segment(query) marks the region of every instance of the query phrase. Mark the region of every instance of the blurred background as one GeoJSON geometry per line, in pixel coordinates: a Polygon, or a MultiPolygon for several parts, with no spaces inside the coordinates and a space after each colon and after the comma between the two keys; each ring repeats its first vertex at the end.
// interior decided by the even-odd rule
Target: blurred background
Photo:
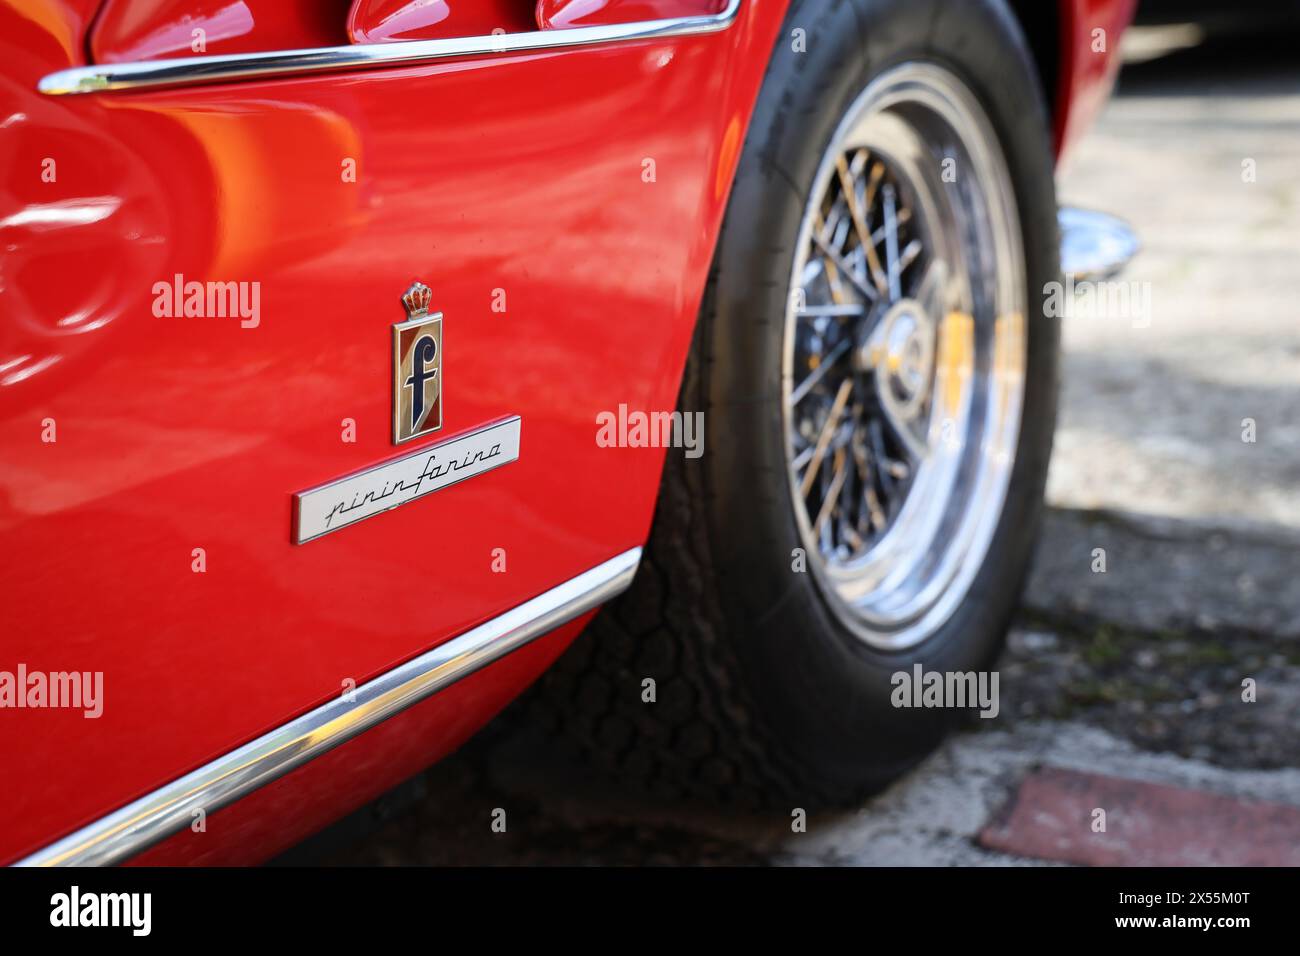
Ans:
{"type": "Polygon", "coordinates": [[[1300,3],[1145,0],[1124,47],[1125,64],[1114,99],[1061,171],[1061,202],[1110,211],[1133,222],[1145,247],[1122,279],[1140,304],[1119,314],[1080,308],[1064,320],[1064,390],[1045,532],[1017,626],[1000,666],[1002,711],[996,720],[975,721],[912,774],[854,812],[810,818],[807,833],[792,833],[789,818],[751,818],[640,798],[592,775],[510,713],[458,755],[286,857],[283,862],[477,864],[915,864],[1292,862],[1300,837],[1300,261],[1300,3]],[[1175,830],[1147,827],[1150,837],[1079,845],[1053,832],[1053,816],[1116,799],[1156,820],[1174,821],[1175,830]],[[495,807],[508,810],[508,832],[493,833],[488,824],[495,807]],[[1241,699],[1244,680],[1254,681],[1256,701],[1241,699]]]}

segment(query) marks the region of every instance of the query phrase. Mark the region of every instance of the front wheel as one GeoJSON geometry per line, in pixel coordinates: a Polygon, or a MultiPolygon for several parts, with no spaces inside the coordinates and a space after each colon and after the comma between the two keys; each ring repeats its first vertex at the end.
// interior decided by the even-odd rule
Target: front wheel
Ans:
{"type": "Polygon", "coordinates": [[[1018,25],[1002,0],[807,0],[793,4],[783,36],[803,26],[807,46],[778,43],[752,119],[681,392],[683,412],[705,411],[705,454],[695,461],[670,452],[646,558],[631,591],[601,614],[549,679],[552,715],[609,769],[659,790],[754,802],[840,803],[888,780],[932,749],[957,709],[898,706],[896,673],[978,673],[992,667],[1016,604],[1036,534],[1055,419],[1059,327],[1033,305],[1060,271],[1050,135],[1037,75],[1018,25]],[[642,691],[649,677],[658,689],[651,702],[642,691]]]}

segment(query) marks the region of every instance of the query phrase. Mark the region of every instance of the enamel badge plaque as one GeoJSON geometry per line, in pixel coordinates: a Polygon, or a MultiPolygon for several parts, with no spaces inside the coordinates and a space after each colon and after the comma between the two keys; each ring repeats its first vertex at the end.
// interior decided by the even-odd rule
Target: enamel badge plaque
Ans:
{"type": "Polygon", "coordinates": [[[401,444],[438,430],[442,425],[442,312],[429,314],[431,289],[416,281],[401,297],[408,318],[392,327],[393,367],[393,442],[401,444]]]}

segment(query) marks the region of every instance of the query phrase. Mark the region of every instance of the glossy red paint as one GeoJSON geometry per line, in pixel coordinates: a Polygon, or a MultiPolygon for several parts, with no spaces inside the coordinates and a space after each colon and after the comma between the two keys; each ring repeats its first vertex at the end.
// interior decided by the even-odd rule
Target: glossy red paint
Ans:
{"type": "MultiPolygon", "coordinates": [[[[44,97],[34,92],[40,76],[81,62],[93,3],[0,0],[0,555],[0,669],[103,672],[104,715],[44,709],[0,710],[0,758],[14,787],[0,805],[0,862],[14,860],[334,697],[349,680],[361,683],[646,539],[663,451],[597,447],[597,412],[672,409],[716,235],[751,107],[786,8],[783,0],[747,0],[732,28],[715,34],[309,77],[105,96],[44,97]],[[520,461],[298,548],[288,544],[292,493],[397,455],[390,438],[389,326],[403,317],[398,297],[414,277],[427,281],[444,316],[445,426],[430,444],[510,413],[524,418],[520,461]],[[155,290],[176,277],[259,284],[257,319],[157,316],[155,290]],[[507,573],[491,570],[496,548],[506,552],[507,573]]],[[[275,853],[457,746],[535,676],[577,632],[569,626],[362,736],[142,856],[150,862],[251,862],[275,853]]],[[[1080,110],[1103,79],[1075,50],[1063,103],[1080,110]]]]}
{"type": "Polygon", "coordinates": [[[0,377],[0,604],[5,610],[0,669],[103,671],[105,710],[97,721],[68,710],[8,710],[0,715],[0,748],[9,778],[26,782],[0,806],[0,859],[12,860],[329,699],[350,679],[359,683],[646,539],[663,451],[597,447],[596,413],[619,408],[671,409],[723,206],[742,131],[783,12],[782,4],[753,0],[733,29],[716,34],[370,72],[125,95],[43,98],[34,92],[39,76],[67,65],[68,57],[11,7],[0,6],[0,34],[24,51],[4,64],[5,109],[25,167],[5,176],[5,214],[104,195],[122,202],[95,223],[67,218],[58,233],[22,227],[17,236],[33,266],[5,279],[2,365],[38,349],[50,360],[21,378],[0,377]],[[389,326],[402,318],[399,295],[417,276],[432,286],[445,323],[445,438],[506,414],[523,415],[521,460],[300,548],[288,544],[292,492],[390,458],[389,326]],[[260,282],[260,321],[154,316],[154,287],[179,273],[192,280],[260,282]],[[40,181],[42,149],[61,128],[56,182],[40,181]],[[102,281],[94,262],[112,263],[115,282],[82,303],[77,287],[102,281]],[[63,334],[54,316],[89,310],[78,334],[63,334]],[[67,243],[79,243],[95,256],[57,260],[67,243]],[[492,573],[494,548],[506,549],[508,573],[492,573]],[[57,443],[41,442],[44,420],[56,422],[57,443]],[[115,164],[103,169],[104,143],[117,144],[115,164]],[[204,548],[206,573],[193,572],[194,548],[204,548]],[[505,290],[506,312],[493,312],[494,289],[505,290]],[[643,180],[644,158],[656,160],[655,182],[643,180]],[[356,422],[356,443],[342,440],[347,420],[356,422]]]}
{"type": "Polygon", "coordinates": [[[1056,93],[1055,120],[1058,157],[1064,157],[1073,143],[1090,127],[1108,98],[1120,67],[1119,46],[1124,30],[1132,23],[1138,0],[1061,0],[1061,46],[1060,81],[1056,93]]]}
{"type": "Polygon", "coordinates": [[[623,23],[705,15],[718,13],[726,6],[726,0],[536,0],[536,22],[541,29],[562,29],[586,26],[623,23]]]}
{"type": "Polygon", "coordinates": [[[346,44],[345,21],[349,0],[105,0],[89,38],[93,62],[103,63],[339,45],[346,44]]]}
{"type": "Polygon", "coordinates": [[[362,43],[490,35],[495,31],[510,33],[534,30],[530,0],[404,0],[353,0],[347,19],[348,33],[353,42],[362,43]]]}
{"type": "Polygon", "coordinates": [[[85,64],[84,40],[102,0],[0,0],[0,17],[13,25],[13,34],[0,34],[0,43],[6,59],[0,61],[0,75],[14,76],[19,64],[9,64],[8,58],[30,56],[49,58],[70,65],[85,64]],[[36,43],[36,48],[27,47],[24,43],[36,43]]]}

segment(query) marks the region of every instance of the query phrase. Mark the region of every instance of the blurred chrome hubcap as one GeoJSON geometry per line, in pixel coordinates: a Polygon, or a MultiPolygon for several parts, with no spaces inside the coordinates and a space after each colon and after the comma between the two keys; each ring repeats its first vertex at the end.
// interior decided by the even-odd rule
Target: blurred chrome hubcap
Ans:
{"type": "Polygon", "coordinates": [[[812,570],[836,614],[862,641],[894,651],[920,643],[950,618],[985,559],[1005,501],[1019,431],[1026,357],[1024,260],[1014,193],[997,138],[979,104],[955,76],[933,63],[909,63],[880,76],[860,95],[824,154],[801,227],[785,324],[783,389],[786,454],[795,516],[812,570]]]}

